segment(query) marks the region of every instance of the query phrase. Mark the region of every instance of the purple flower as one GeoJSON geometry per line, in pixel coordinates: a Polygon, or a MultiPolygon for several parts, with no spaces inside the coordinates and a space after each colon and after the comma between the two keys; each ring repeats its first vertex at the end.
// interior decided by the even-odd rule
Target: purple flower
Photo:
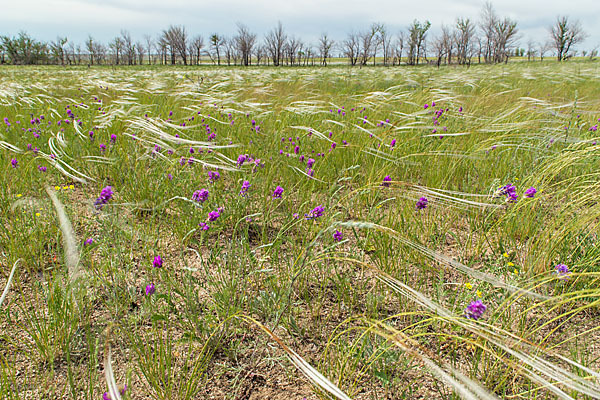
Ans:
{"type": "Polygon", "coordinates": [[[334,234],[333,235],[334,240],[338,242],[342,241],[343,239],[343,233],[337,230],[336,230],[334,234]]]}
{"type": "Polygon", "coordinates": [[[203,202],[207,200],[209,193],[209,191],[205,189],[202,189],[195,191],[192,196],[192,200],[203,203],[203,202]]]}
{"type": "Polygon", "coordinates": [[[281,186],[277,186],[274,191],[272,197],[275,198],[282,198],[282,195],[284,190],[281,186]]]}
{"type": "Polygon", "coordinates": [[[332,142],[331,146],[331,150],[335,149],[337,145],[337,144],[336,142],[332,142]]]}
{"type": "Polygon", "coordinates": [[[217,210],[218,211],[213,211],[209,212],[208,216],[208,220],[210,221],[213,221],[217,220],[220,216],[220,212],[217,210]]]}
{"type": "Polygon", "coordinates": [[[537,189],[533,188],[535,187],[531,187],[525,191],[524,196],[524,197],[529,198],[533,198],[537,192],[537,189]]]}
{"type": "Polygon", "coordinates": [[[243,154],[242,154],[238,156],[237,162],[237,166],[240,167],[241,167],[248,158],[247,155],[243,154]]]}
{"type": "Polygon", "coordinates": [[[505,195],[507,199],[508,202],[514,202],[517,200],[518,196],[516,193],[516,188],[513,184],[508,184],[500,188],[499,193],[501,195],[505,195]]]}
{"type": "Polygon", "coordinates": [[[424,104],[424,109],[426,109],[430,106],[428,104],[424,104]]]}
{"type": "Polygon", "coordinates": [[[200,222],[199,225],[200,229],[204,231],[210,230],[209,229],[209,225],[203,222],[200,222]]]}
{"type": "Polygon", "coordinates": [[[103,143],[102,142],[99,146],[100,149],[103,153],[106,149],[106,145],[103,143]]]}
{"type": "Polygon", "coordinates": [[[153,267],[156,268],[162,268],[163,264],[163,261],[160,255],[156,256],[155,255],[153,262],[153,267]]]}
{"type": "Polygon", "coordinates": [[[110,141],[112,144],[116,143],[117,138],[116,134],[111,134],[110,141]]]}
{"type": "Polygon", "coordinates": [[[387,187],[391,186],[390,185],[391,179],[389,175],[388,175],[384,177],[383,180],[382,186],[387,187]]]}
{"type": "Polygon", "coordinates": [[[239,191],[240,196],[246,196],[249,188],[250,188],[251,185],[249,181],[244,180],[242,184],[242,186],[240,192],[239,191]]]}
{"type": "Polygon", "coordinates": [[[112,197],[114,193],[111,186],[107,186],[101,190],[100,196],[96,199],[95,204],[95,205],[97,209],[101,209],[112,197]]]}
{"type": "Polygon", "coordinates": [[[11,164],[13,168],[17,168],[18,164],[18,162],[16,158],[11,160],[11,164]]]}
{"type": "Polygon", "coordinates": [[[305,214],[305,218],[308,219],[315,219],[321,217],[323,214],[324,210],[323,206],[320,205],[316,207],[307,214],[305,214]]]}
{"type": "Polygon", "coordinates": [[[85,240],[84,244],[85,246],[93,244],[94,241],[93,238],[89,238],[85,240]]]}
{"type": "Polygon", "coordinates": [[[425,209],[427,207],[428,203],[428,199],[424,197],[422,197],[417,201],[416,206],[416,208],[419,210],[425,209]]]}
{"type": "Polygon", "coordinates": [[[569,279],[570,272],[569,267],[562,263],[555,266],[555,273],[562,279],[569,279]]]}
{"type": "Polygon", "coordinates": [[[43,166],[38,166],[38,170],[42,172],[46,172],[47,171],[47,167],[43,166]]]}
{"type": "Polygon", "coordinates": [[[481,300],[477,300],[472,302],[466,307],[465,312],[465,317],[471,319],[478,320],[483,314],[486,310],[487,309],[486,305],[483,304],[481,300]]]}
{"type": "Polygon", "coordinates": [[[151,295],[155,293],[155,286],[152,282],[151,284],[147,285],[145,289],[146,295],[150,296],[151,295]]]}
{"type": "Polygon", "coordinates": [[[209,171],[208,174],[209,180],[213,182],[217,181],[220,177],[220,175],[218,171],[209,171]]]}
{"type": "Polygon", "coordinates": [[[307,168],[312,168],[313,164],[314,166],[315,161],[314,159],[310,158],[307,161],[307,168]]]}
{"type": "Polygon", "coordinates": [[[394,147],[396,143],[396,139],[393,139],[390,144],[390,148],[393,148],[394,147]]]}

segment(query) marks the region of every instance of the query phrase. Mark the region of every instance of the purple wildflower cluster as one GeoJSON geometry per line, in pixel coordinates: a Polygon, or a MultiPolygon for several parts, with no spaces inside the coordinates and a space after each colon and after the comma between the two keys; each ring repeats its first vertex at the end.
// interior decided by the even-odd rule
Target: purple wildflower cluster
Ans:
{"type": "Polygon", "coordinates": [[[202,189],[195,191],[192,196],[192,200],[202,203],[206,201],[208,197],[209,193],[210,192],[206,189],[202,189]]]}
{"type": "Polygon", "coordinates": [[[107,186],[101,190],[100,196],[96,199],[95,203],[94,203],[97,209],[102,209],[103,206],[108,203],[108,202],[112,197],[114,193],[111,186],[107,186]]]}
{"type": "Polygon", "coordinates": [[[562,279],[569,279],[571,272],[568,267],[567,265],[560,263],[562,264],[558,264],[553,268],[555,269],[555,273],[562,279]]]}
{"type": "Polygon", "coordinates": [[[421,197],[416,203],[416,209],[419,210],[423,210],[423,209],[427,208],[428,203],[428,199],[424,197],[421,197]]]}
{"type": "Polygon", "coordinates": [[[343,233],[337,230],[336,230],[333,235],[333,239],[337,242],[341,242],[343,239],[343,233]]]}
{"type": "Polygon", "coordinates": [[[487,307],[485,304],[483,304],[481,300],[475,300],[468,305],[465,310],[465,317],[471,319],[477,320],[482,317],[483,313],[486,311],[487,307]]]}
{"type": "Polygon", "coordinates": [[[277,186],[274,191],[272,197],[275,198],[282,198],[282,195],[284,190],[281,186],[277,186]]]}
{"type": "Polygon", "coordinates": [[[245,197],[251,185],[249,181],[245,180],[242,183],[241,189],[239,193],[241,195],[239,196],[245,197]]]}
{"type": "Polygon", "coordinates": [[[324,207],[321,205],[320,205],[316,207],[307,214],[305,214],[305,218],[308,219],[316,219],[322,216],[324,212],[324,207]]]}

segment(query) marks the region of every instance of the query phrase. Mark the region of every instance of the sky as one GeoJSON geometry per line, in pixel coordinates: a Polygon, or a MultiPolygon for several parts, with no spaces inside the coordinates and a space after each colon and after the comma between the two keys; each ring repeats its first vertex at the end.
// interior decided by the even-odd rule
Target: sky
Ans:
{"type": "MultiPolygon", "coordinates": [[[[457,17],[466,17],[477,20],[484,4],[483,0],[252,0],[215,0],[211,1],[159,0],[0,0],[0,35],[14,35],[23,30],[39,40],[52,41],[59,35],[81,45],[89,35],[106,43],[127,29],[135,40],[142,40],[145,34],[156,36],[170,25],[184,25],[191,36],[202,35],[206,42],[209,35],[214,32],[230,36],[235,34],[237,23],[242,22],[261,38],[280,21],[288,34],[314,44],[323,32],[339,42],[351,31],[359,32],[368,29],[373,22],[384,23],[392,34],[406,29],[414,19],[432,21],[431,35],[436,34],[442,24],[452,25],[457,17]]],[[[584,50],[600,47],[600,3],[595,0],[497,0],[492,2],[498,15],[516,20],[520,31],[520,47],[525,47],[530,40],[539,42],[548,40],[548,28],[559,15],[567,15],[573,20],[579,20],[589,36],[577,49],[584,50]]]]}

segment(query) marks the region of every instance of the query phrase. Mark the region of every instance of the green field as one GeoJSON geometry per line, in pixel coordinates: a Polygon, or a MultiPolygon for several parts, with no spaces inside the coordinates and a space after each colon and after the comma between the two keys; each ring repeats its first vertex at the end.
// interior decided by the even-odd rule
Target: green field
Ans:
{"type": "Polygon", "coordinates": [[[123,399],[344,399],[487,398],[528,399],[600,397],[600,309],[599,181],[600,62],[576,61],[433,68],[205,68],[161,67],[112,68],[0,67],[0,364],[0,399],[95,399],[120,397],[113,386],[127,386],[123,399]]]}

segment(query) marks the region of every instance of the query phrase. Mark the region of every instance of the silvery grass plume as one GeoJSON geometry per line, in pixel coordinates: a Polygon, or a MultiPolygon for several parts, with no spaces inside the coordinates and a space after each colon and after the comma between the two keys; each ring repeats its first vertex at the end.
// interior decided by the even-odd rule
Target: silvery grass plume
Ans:
{"type": "Polygon", "coordinates": [[[105,337],[104,358],[104,370],[105,378],[111,400],[121,400],[119,389],[115,380],[114,374],[112,366],[111,353],[111,344],[110,344],[112,329],[110,325],[105,332],[106,339],[105,337]]]}
{"type": "Polygon", "coordinates": [[[238,318],[255,325],[265,332],[272,339],[284,350],[290,360],[296,367],[313,384],[338,399],[343,400],[350,400],[350,397],[329,380],[307,362],[299,355],[285,344],[282,339],[276,335],[264,325],[251,317],[241,315],[236,318],[238,318]]]}
{"type": "MultiPolygon", "coordinates": [[[[578,362],[556,354],[550,350],[529,342],[525,339],[496,326],[455,315],[451,312],[422,293],[403,283],[374,266],[356,259],[333,256],[333,260],[357,264],[376,273],[376,278],[398,293],[439,316],[439,319],[452,325],[456,325],[493,344],[505,353],[513,357],[522,364],[519,372],[533,381],[554,393],[558,398],[567,399],[572,399],[559,385],[584,395],[596,398],[600,396],[600,374],[582,365],[578,362]],[[552,358],[557,358],[589,374],[589,377],[581,377],[550,361],[552,358]]],[[[482,350],[487,351],[492,355],[508,365],[512,365],[513,361],[487,349],[483,345],[482,350]]]]}
{"type": "Polygon", "coordinates": [[[9,275],[5,288],[2,293],[0,297],[0,306],[2,305],[9,291],[18,263],[22,260],[18,259],[14,264],[9,275]]]}
{"type": "Polygon", "coordinates": [[[403,237],[393,229],[373,223],[360,221],[337,222],[331,227],[339,226],[351,228],[366,229],[373,229],[384,233],[397,240],[401,243],[420,252],[430,258],[456,270],[464,274],[491,284],[493,286],[502,288],[513,294],[517,293],[535,299],[548,299],[548,297],[507,283],[503,280],[492,275],[484,273],[469,267],[445,255],[430,249],[418,243],[409,240],[403,237]]]}
{"type": "Polygon", "coordinates": [[[73,228],[64,208],[53,189],[46,185],[45,190],[53,203],[59,222],[59,226],[62,234],[65,260],[68,270],[69,280],[73,282],[77,281],[83,274],[79,264],[80,257],[73,228]]]}

